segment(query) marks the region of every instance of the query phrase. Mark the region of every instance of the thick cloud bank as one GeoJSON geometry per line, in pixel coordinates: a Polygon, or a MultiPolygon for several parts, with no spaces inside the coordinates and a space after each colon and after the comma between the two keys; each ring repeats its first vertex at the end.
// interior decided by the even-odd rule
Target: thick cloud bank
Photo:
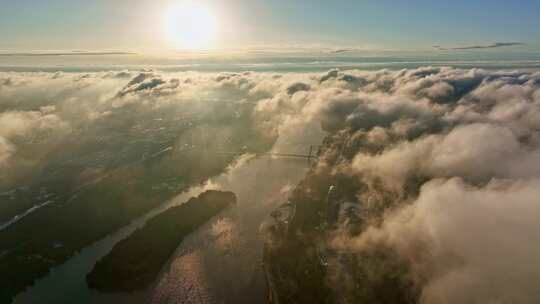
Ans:
{"type": "Polygon", "coordinates": [[[339,84],[364,83],[355,91],[342,91],[343,97],[323,106],[323,123],[338,133],[334,136],[336,144],[331,153],[339,154],[337,171],[360,183],[357,192],[358,201],[364,206],[364,216],[368,224],[359,236],[340,235],[331,241],[337,247],[359,252],[379,248],[391,248],[410,267],[409,275],[421,291],[421,303],[534,303],[538,297],[540,269],[535,262],[539,252],[538,222],[540,163],[540,88],[539,75],[532,73],[419,69],[414,71],[382,72],[363,76],[363,80],[343,81],[348,75],[337,73],[325,77],[339,84]]]}
{"type": "MultiPolygon", "coordinates": [[[[380,245],[394,250],[399,258],[409,265],[410,276],[420,290],[423,303],[534,303],[540,296],[540,266],[536,262],[540,252],[539,232],[540,187],[540,74],[535,72],[468,70],[428,67],[412,70],[366,72],[333,70],[324,75],[307,74],[231,73],[215,74],[193,73],[165,74],[154,71],[93,73],[87,74],[0,73],[0,180],[4,186],[12,186],[47,165],[66,145],[81,144],[88,138],[105,141],[119,130],[127,130],[126,144],[141,138],[152,138],[152,130],[166,130],[178,125],[196,123],[199,115],[213,115],[214,120],[249,119],[250,135],[276,139],[275,151],[298,152],[297,148],[316,143],[324,130],[329,135],[328,148],[317,169],[340,175],[357,185],[356,198],[363,207],[366,226],[360,235],[340,235],[331,241],[337,247],[357,253],[380,245]],[[335,159],[331,166],[325,165],[324,159],[335,159]],[[163,116],[170,124],[162,125],[163,116]]],[[[228,130],[216,129],[227,142],[228,130]]]]}

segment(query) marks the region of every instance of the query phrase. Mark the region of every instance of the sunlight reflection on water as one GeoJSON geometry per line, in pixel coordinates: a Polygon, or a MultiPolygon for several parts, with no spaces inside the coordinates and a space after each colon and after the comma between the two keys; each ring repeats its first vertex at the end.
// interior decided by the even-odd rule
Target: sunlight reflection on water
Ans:
{"type": "Polygon", "coordinates": [[[238,206],[219,215],[185,240],[177,250],[170,262],[164,269],[152,293],[152,303],[251,303],[264,302],[266,294],[266,285],[262,266],[262,248],[263,240],[260,227],[271,211],[287,199],[292,184],[296,184],[305,174],[307,169],[306,161],[280,160],[260,159],[251,160],[247,164],[234,168],[229,174],[215,180],[216,189],[232,190],[238,197],[238,206]]]}

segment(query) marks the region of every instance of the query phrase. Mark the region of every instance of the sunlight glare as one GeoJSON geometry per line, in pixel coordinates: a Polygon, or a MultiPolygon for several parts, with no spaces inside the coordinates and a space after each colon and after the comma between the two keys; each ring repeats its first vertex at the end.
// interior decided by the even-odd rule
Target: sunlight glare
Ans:
{"type": "Polygon", "coordinates": [[[175,45],[175,47],[183,49],[197,49],[210,48],[215,38],[217,27],[217,20],[215,15],[206,7],[194,1],[184,1],[169,8],[167,12],[165,30],[167,34],[167,40],[175,45]]]}

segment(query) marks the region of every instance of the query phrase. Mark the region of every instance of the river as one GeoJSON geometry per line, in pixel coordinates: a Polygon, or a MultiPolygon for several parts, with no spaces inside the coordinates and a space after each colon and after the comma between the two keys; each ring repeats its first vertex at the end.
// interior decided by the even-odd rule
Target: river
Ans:
{"type": "Polygon", "coordinates": [[[268,157],[253,158],[246,155],[225,173],[208,181],[202,186],[194,187],[135,220],[127,226],[86,248],[67,262],[55,268],[45,277],[37,281],[35,285],[15,298],[14,303],[20,304],[99,303],[264,303],[267,291],[262,265],[262,247],[263,241],[261,227],[271,211],[287,200],[289,193],[305,174],[308,169],[307,161],[294,159],[276,159],[268,157]],[[171,207],[182,203],[208,189],[215,189],[233,191],[237,195],[238,203],[235,207],[227,210],[212,219],[184,240],[162,270],[155,283],[146,290],[137,293],[106,295],[88,289],[84,278],[91,270],[96,262],[110,251],[116,243],[128,236],[150,218],[171,207]]]}

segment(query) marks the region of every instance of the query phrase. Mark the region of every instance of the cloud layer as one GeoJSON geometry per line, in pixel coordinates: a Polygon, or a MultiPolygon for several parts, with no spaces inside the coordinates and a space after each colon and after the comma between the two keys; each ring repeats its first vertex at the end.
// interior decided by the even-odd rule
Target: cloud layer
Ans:
{"type": "MultiPolygon", "coordinates": [[[[162,73],[155,71],[133,71],[80,74],[20,73],[0,73],[0,169],[0,183],[5,188],[18,184],[36,172],[36,168],[45,168],[74,147],[84,148],[87,140],[113,145],[112,134],[122,139],[118,147],[139,144],[187,124],[196,124],[200,115],[211,115],[215,121],[247,120],[246,136],[275,139],[275,152],[297,152],[312,144],[317,144],[323,134],[329,134],[326,153],[321,157],[320,168],[360,186],[355,188],[355,198],[365,207],[366,227],[359,236],[341,235],[330,241],[338,247],[355,253],[379,246],[390,248],[410,266],[410,275],[421,291],[423,303],[533,303],[538,297],[540,269],[535,263],[540,252],[536,211],[539,207],[540,166],[540,74],[535,72],[470,70],[426,67],[412,70],[346,71],[332,70],[325,74],[227,73],[162,73]]],[[[218,129],[225,145],[230,130],[218,129]]],[[[74,163],[83,159],[69,158],[74,163]]]]}
{"type": "Polygon", "coordinates": [[[323,77],[323,85],[331,82],[341,87],[319,111],[324,126],[335,135],[330,149],[331,175],[345,174],[355,189],[357,199],[365,209],[366,230],[358,236],[339,236],[330,241],[335,247],[356,252],[369,252],[376,248],[392,248],[410,269],[409,275],[420,289],[422,303],[533,303],[538,297],[538,285],[534,283],[540,275],[540,268],[533,263],[539,248],[533,244],[539,227],[531,215],[540,204],[537,199],[540,174],[539,108],[540,102],[538,74],[514,72],[488,72],[480,70],[426,69],[391,72],[383,71],[371,74],[331,72],[323,77]]]}

